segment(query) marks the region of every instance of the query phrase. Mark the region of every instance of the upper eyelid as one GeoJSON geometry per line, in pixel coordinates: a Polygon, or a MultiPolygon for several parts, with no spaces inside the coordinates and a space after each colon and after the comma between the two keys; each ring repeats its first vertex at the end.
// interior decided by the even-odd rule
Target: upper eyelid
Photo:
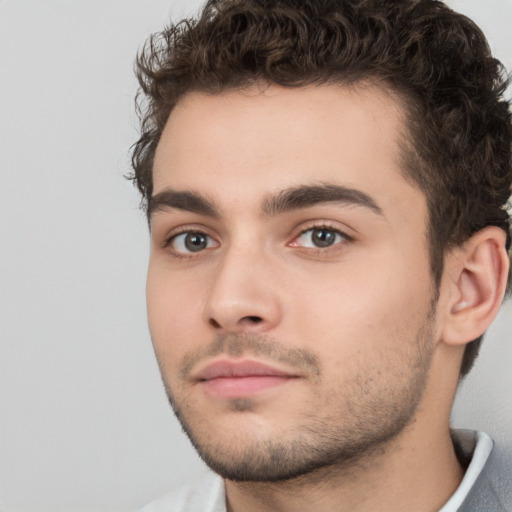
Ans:
{"type": "Polygon", "coordinates": [[[181,236],[186,235],[194,234],[197,235],[203,235],[207,238],[213,241],[217,244],[216,240],[213,237],[206,233],[202,231],[189,230],[185,230],[185,231],[177,233],[172,235],[168,238],[169,242],[176,239],[181,236]]]}
{"type": "Polygon", "coordinates": [[[166,231],[162,238],[163,239],[164,247],[169,245],[170,242],[176,237],[183,234],[188,233],[200,233],[205,235],[214,240],[218,243],[216,237],[212,235],[211,231],[204,226],[182,225],[166,231]]]}
{"type": "Polygon", "coordinates": [[[355,237],[347,231],[354,231],[346,227],[339,227],[335,225],[328,221],[323,221],[317,222],[313,221],[312,223],[307,225],[303,227],[300,227],[296,235],[294,235],[294,239],[303,234],[309,231],[317,229],[326,229],[331,230],[340,234],[346,238],[351,240],[355,237]]]}
{"type": "Polygon", "coordinates": [[[298,234],[302,234],[312,230],[319,229],[324,229],[338,232],[339,233],[344,234],[343,230],[340,229],[329,224],[317,224],[319,225],[315,225],[301,229],[300,233],[298,234]]]}

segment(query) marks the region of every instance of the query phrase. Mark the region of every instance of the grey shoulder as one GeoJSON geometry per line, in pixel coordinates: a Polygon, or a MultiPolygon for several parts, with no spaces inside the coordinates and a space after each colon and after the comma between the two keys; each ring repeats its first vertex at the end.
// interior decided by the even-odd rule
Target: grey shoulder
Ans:
{"type": "Polygon", "coordinates": [[[470,491],[465,501],[458,512],[512,512],[512,446],[504,446],[495,442],[494,446],[484,467],[475,484],[470,491]]]}
{"type": "Polygon", "coordinates": [[[150,503],[137,512],[226,512],[225,500],[224,481],[220,476],[210,471],[206,472],[185,482],[185,483],[168,494],[150,503]]]}

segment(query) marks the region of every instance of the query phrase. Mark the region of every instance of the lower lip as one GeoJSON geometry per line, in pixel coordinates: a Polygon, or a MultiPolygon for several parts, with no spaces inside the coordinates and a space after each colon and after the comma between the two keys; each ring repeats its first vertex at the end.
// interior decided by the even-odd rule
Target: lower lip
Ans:
{"type": "Polygon", "coordinates": [[[294,377],[280,376],[249,376],[245,377],[226,377],[211,379],[206,381],[202,381],[201,384],[205,392],[213,396],[224,398],[240,398],[252,396],[262,391],[280,386],[290,381],[294,377]]]}

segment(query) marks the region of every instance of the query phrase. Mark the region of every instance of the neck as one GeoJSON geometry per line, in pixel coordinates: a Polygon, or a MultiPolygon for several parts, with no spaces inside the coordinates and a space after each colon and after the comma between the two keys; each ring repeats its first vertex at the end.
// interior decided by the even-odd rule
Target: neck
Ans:
{"type": "Polygon", "coordinates": [[[226,481],[227,512],[289,512],[299,510],[306,512],[322,511],[327,512],[366,512],[378,510],[382,512],[438,511],[454,492],[460,483],[463,473],[455,455],[448,426],[441,432],[432,430],[420,434],[416,432],[418,423],[414,422],[405,429],[399,437],[382,446],[378,453],[374,452],[364,459],[342,467],[329,466],[295,479],[283,482],[240,482],[226,481]]]}

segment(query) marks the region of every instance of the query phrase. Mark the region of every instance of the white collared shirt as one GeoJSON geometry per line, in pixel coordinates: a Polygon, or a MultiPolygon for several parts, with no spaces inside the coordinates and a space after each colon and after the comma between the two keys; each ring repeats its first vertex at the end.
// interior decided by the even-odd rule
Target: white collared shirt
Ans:
{"type": "Polygon", "coordinates": [[[476,481],[487,461],[493,447],[493,441],[489,435],[481,431],[461,430],[454,430],[455,434],[462,437],[472,437],[476,444],[471,460],[462,481],[456,491],[445,505],[441,508],[439,512],[456,512],[465,500],[476,481]]]}

